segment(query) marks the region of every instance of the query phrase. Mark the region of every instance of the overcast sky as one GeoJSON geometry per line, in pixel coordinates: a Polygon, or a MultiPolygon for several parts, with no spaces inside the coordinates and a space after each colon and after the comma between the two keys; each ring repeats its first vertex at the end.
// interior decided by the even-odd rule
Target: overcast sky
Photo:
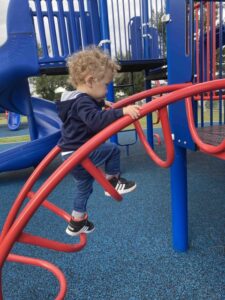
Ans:
{"type": "Polygon", "coordinates": [[[6,13],[8,5],[9,0],[0,0],[0,44],[2,44],[6,38],[6,13]]]}

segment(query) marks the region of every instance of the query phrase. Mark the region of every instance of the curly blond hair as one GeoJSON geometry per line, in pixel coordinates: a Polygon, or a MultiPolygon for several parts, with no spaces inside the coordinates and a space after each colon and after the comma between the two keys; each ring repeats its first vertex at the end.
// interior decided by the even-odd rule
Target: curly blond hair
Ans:
{"type": "Polygon", "coordinates": [[[109,55],[100,49],[96,47],[92,47],[76,53],[75,53],[69,57],[67,61],[67,65],[69,70],[69,81],[75,89],[79,85],[84,83],[87,75],[91,75],[98,80],[103,79],[105,74],[106,70],[111,70],[114,76],[120,68],[120,67],[117,63],[113,61],[109,55]]]}

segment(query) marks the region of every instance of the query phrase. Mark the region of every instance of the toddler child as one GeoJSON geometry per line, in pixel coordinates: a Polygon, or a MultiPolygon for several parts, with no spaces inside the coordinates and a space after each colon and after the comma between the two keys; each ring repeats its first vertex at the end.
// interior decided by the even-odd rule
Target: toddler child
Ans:
{"type": "MultiPolygon", "coordinates": [[[[107,86],[112,80],[119,67],[106,53],[95,47],[73,54],[68,60],[69,78],[71,84],[76,90],[62,93],[61,101],[57,104],[59,115],[63,123],[61,133],[61,137],[58,144],[62,150],[61,154],[63,161],[81,146],[96,134],[113,122],[125,115],[129,115],[134,119],[138,119],[139,115],[139,107],[136,105],[130,105],[121,109],[116,109],[102,110],[103,107],[109,105],[109,101],[104,101],[107,91],[107,86]]],[[[71,171],[76,184],[76,191],[71,219],[66,229],[66,233],[72,236],[76,236],[83,232],[88,234],[94,230],[94,224],[88,220],[87,209],[87,202],[93,190],[93,185],[94,179],[80,164],[71,171]]],[[[96,167],[104,165],[105,169],[106,178],[121,195],[132,191],[136,188],[136,183],[120,177],[120,150],[116,144],[109,142],[105,142],[90,154],[89,157],[96,167]]],[[[110,195],[106,191],[105,195],[110,195]]]]}

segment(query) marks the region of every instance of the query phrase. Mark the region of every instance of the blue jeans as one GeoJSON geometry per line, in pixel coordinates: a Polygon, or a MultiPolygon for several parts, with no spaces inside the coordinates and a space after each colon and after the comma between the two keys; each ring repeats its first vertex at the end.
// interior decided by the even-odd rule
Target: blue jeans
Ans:
{"type": "MultiPolygon", "coordinates": [[[[97,149],[90,153],[89,157],[93,163],[97,167],[104,166],[106,174],[111,175],[116,175],[120,173],[120,150],[116,144],[110,142],[106,142],[98,147],[97,149]]],[[[80,212],[86,212],[87,202],[90,196],[93,191],[93,185],[94,179],[81,165],[77,165],[71,172],[75,181],[76,185],[76,190],[74,200],[73,210],[80,212]]],[[[67,159],[71,154],[62,156],[63,160],[67,159]]]]}

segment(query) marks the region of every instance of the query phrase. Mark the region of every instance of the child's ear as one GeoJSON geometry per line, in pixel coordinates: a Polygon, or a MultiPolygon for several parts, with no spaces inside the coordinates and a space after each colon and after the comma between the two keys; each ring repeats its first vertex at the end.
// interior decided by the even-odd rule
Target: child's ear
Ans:
{"type": "Polygon", "coordinates": [[[85,82],[87,86],[91,88],[93,84],[94,79],[92,75],[88,75],[85,79],[85,82]]]}

